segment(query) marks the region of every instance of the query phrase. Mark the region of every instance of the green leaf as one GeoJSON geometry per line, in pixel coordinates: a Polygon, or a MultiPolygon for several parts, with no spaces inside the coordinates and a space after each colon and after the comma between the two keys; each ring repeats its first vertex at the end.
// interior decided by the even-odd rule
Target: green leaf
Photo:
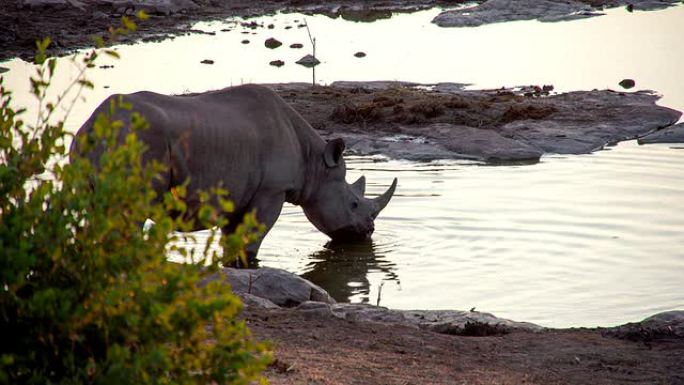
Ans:
{"type": "Polygon", "coordinates": [[[108,55],[117,59],[120,59],[120,56],[118,52],[114,50],[106,50],[103,52],[108,55]]]}

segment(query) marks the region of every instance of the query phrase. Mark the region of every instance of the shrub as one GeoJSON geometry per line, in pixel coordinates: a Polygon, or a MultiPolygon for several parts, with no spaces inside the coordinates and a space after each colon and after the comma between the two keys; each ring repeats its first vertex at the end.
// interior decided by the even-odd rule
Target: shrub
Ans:
{"type": "MultiPolygon", "coordinates": [[[[203,253],[183,249],[173,243],[177,237],[172,230],[192,225],[181,216],[174,220],[167,215],[168,210],[185,211],[184,203],[168,194],[158,200],[150,185],[162,167],[158,164],[141,164],[144,147],[134,133],[147,125],[143,118],[135,114],[131,122],[115,121],[103,114],[96,120],[93,137],[78,138],[85,151],[95,143],[107,145],[96,165],[76,153],[67,164],[64,160],[67,135],[62,120],[53,124],[54,113],[65,100],[66,91],[53,103],[47,103],[46,93],[56,69],[56,59],[46,59],[47,39],[38,43],[37,75],[31,79],[32,91],[41,103],[36,125],[27,125],[21,118],[25,111],[12,108],[12,91],[5,87],[0,77],[0,334],[0,383],[25,384],[244,384],[263,379],[259,376],[271,356],[265,347],[253,341],[243,321],[236,319],[242,305],[225,284],[215,282],[201,288],[196,284],[204,276],[218,268],[219,258],[206,246],[203,253]],[[191,260],[183,265],[167,262],[165,254],[173,249],[191,260]],[[123,142],[117,139],[125,123],[132,129],[123,142]],[[140,225],[150,217],[156,224],[143,231],[140,225]]],[[[239,254],[252,237],[256,225],[252,216],[235,234],[221,241],[228,251],[239,254]]],[[[93,87],[83,74],[92,66],[100,51],[94,50],[83,59],[81,74],[68,89],[93,87]]],[[[207,225],[221,224],[214,207],[205,203],[198,220],[207,225]]],[[[215,190],[222,209],[231,209],[223,191],[215,190]]],[[[114,34],[136,28],[127,18],[114,34]]],[[[130,106],[114,102],[110,112],[130,106]]],[[[203,193],[200,198],[207,203],[211,195],[203,193]]],[[[116,51],[104,51],[116,57],[116,51]]],[[[208,244],[215,238],[213,230],[208,244]]]]}

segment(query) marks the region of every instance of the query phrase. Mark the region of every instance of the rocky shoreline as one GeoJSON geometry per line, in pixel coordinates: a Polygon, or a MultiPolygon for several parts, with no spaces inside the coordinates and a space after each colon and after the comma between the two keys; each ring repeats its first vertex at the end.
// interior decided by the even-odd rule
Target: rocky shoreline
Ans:
{"type": "Polygon", "coordinates": [[[554,384],[585,384],[590,382],[599,384],[648,383],[680,384],[684,379],[684,368],[680,365],[684,356],[684,311],[673,311],[657,314],[640,322],[607,328],[551,329],[532,324],[498,318],[491,314],[473,311],[433,310],[394,310],[366,304],[337,303],[320,287],[289,272],[271,268],[240,270],[226,268],[206,279],[227,281],[245,305],[243,317],[257,338],[267,339],[274,347],[276,360],[266,373],[272,384],[404,384],[409,383],[450,384],[470,383],[479,384],[507,383],[554,384]]]}
{"type": "Polygon", "coordinates": [[[669,141],[681,140],[681,135],[665,135],[681,117],[681,112],[657,105],[658,96],[649,91],[627,92],[608,90],[579,91],[557,94],[552,93],[553,86],[531,86],[513,89],[477,90],[465,90],[464,85],[455,83],[423,84],[378,81],[374,82],[335,82],[328,86],[317,86],[301,83],[271,84],[274,89],[326,138],[341,137],[345,139],[348,151],[354,154],[371,155],[379,154],[390,157],[419,161],[442,159],[469,159],[490,162],[536,162],[545,154],[586,154],[623,140],[642,138],[642,143],[651,143],[657,134],[669,141]]]}
{"type": "MultiPolygon", "coordinates": [[[[521,322],[500,318],[492,314],[473,310],[469,311],[451,310],[398,310],[367,304],[338,303],[321,287],[293,273],[280,269],[264,267],[256,269],[245,269],[225,268],[206,279],[202,284],[217,280],[222,280],[231,285],[234,293],[240,297],[247,308],[268,309],[289,309],[322,317],[333,317],[356,322],[372,322],[384,324],[398,324],[415,327],[443,334],[455,335],[478,336],[501,335],[516,331],[540,332],[550,329],[528,322],[521,322]]],[[[651,336],[665,336],[684,339],[684,310],[659,313],[639,322],[606,328],[595,328],[608,335],[625,338],[640,332],[646,333],[651,336]]]]}

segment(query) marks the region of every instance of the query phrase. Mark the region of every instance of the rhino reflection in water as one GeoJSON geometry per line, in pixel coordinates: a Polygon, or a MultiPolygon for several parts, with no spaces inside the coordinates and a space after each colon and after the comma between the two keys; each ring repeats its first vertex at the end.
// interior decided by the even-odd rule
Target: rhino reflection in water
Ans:
{"type": "MultiPolygon", "coordinates": [[[[364,198],[365,182],[364,176],[351,185],[345,182],[346,168],[342,154],[345,146],[341,138],[325,142],[304,119],[271,89],[255,85],[245,85],[191,96],[169,96],[148,92],[139,92],[122,96],[124,101],[133,105],[133,110],[118,109],[113,118],[129,123],[133,111],[137,111],[148,121],[150,128],[138,133],[139,138],[149,147],[143,155],[143,162],[156,160],[165,165],[166,171],[153,187],[159,196],[188,180],[187,198],[188,212],[196,212],[198,208],[197,191],[206,191],[219,185],[228,189],[235,208],[233,213],[221,213],[230,221],[222,232],[231,234],[247,212],[256,210],[257,219],[266,226],[266,231],[258,241],[248,246],[248,255],[254,260],[263,238],[276,221],[285,202],[301,206],[307,217],[314,226],[333,239],[343,241],[368,239],[374,231],[374,220],[391,199],[396,187],[397,179],[384,194],[374,199],[364,198]]],[[[80,129],[77,135],[86,135],[91,131],[96,117],[109,109],[111,99],[120,97],[115,94],[103,102],[80,129]]],[[[102,147],[87,155],[96,163],[102,147]]],[[[72,144],[71,152],[77,151],[72,144]]]]}

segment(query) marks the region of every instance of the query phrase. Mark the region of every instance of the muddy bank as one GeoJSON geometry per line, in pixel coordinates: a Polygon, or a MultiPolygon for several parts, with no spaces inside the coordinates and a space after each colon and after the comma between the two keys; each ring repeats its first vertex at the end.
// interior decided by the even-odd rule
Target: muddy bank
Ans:
{"type": "Polygon", "coordinates": [[[351,21],[368,22],[388,18],[398,12],[410,12],[441,6],[446,10],[433,21],[441,26],[468,26],[496,22],[526,19],[543,19],[549,21],[558,21],[599,14],[603,6],[631,5],[631,9],[657,9],[679,2],[672,0],[546,0],[542,1],[500,0],[476,1],[458,0],[341,0],[333,2],[325,2],[310,0],[124,0],[4,0],[0,12],[0,62],[17,56],[30,61],[35,53],[35,40],[48,36],[52,38],[53,43],[49,51],[50,55],[63,55],[75,49],[92,46],[91,36],[105,33],[110,26],[118,26],[122,15],[132,15],[138,10],[145,10],[151,15],[150,19],[140,24],[137,32],[121,38],[119,42],[132,44],[138,41],[156,41],[190,33],[203,33],[192,29],[192,24],[198,21],[217,20],[229,17],[251,17],[283,12],[302,12],[308,14],[322,14],[334,18],[341,17],[351,21]],[[465,12],[455,8],[475,2],[479,7],[465,12]]]}
{"type": "Polygon", "coordinates": [[[464,158],[491,162],[536,161],[545,153],[571,154],[586,154],[618,141],[637,138],[675,124],[681,115],[678,111],[656,105],[658,97],[650,92],[580,91],[561,94],[550,94],[551,86],[493,90],[465,90],[461,84],[449,83],[429,85],[395,82],[336,82],[329,86],[312,88],[307,84],[280,84],[270,85],[326,138],[343,137],[351,153],[367,155],[381,154],[389,157],[413,160],[453,159],[464,158]]]}
{"type": "Polygon", "coordinates": [[[490,314],[473,311],[401,311],[360,304],[336,303],[327,296],[322,296],[319,287],[290,273],[269,268],[237,271],[226,268],[212,279],[227,279],[245,302],[244,318],[256,337],[270,341],[274,346],[276,360],[265,374],[273,384],[458,384],[462,383],[483,384],[503,383],[508,384],[602,384],[647,383],[680,384],[684,379],[684,311],[662,313],[637,323],[608,328],[578,329],[547,329],[531,324],[500,319],[490,314]],[[248,286],[243,283],[246,276],[253,276],[248,286]]]}

